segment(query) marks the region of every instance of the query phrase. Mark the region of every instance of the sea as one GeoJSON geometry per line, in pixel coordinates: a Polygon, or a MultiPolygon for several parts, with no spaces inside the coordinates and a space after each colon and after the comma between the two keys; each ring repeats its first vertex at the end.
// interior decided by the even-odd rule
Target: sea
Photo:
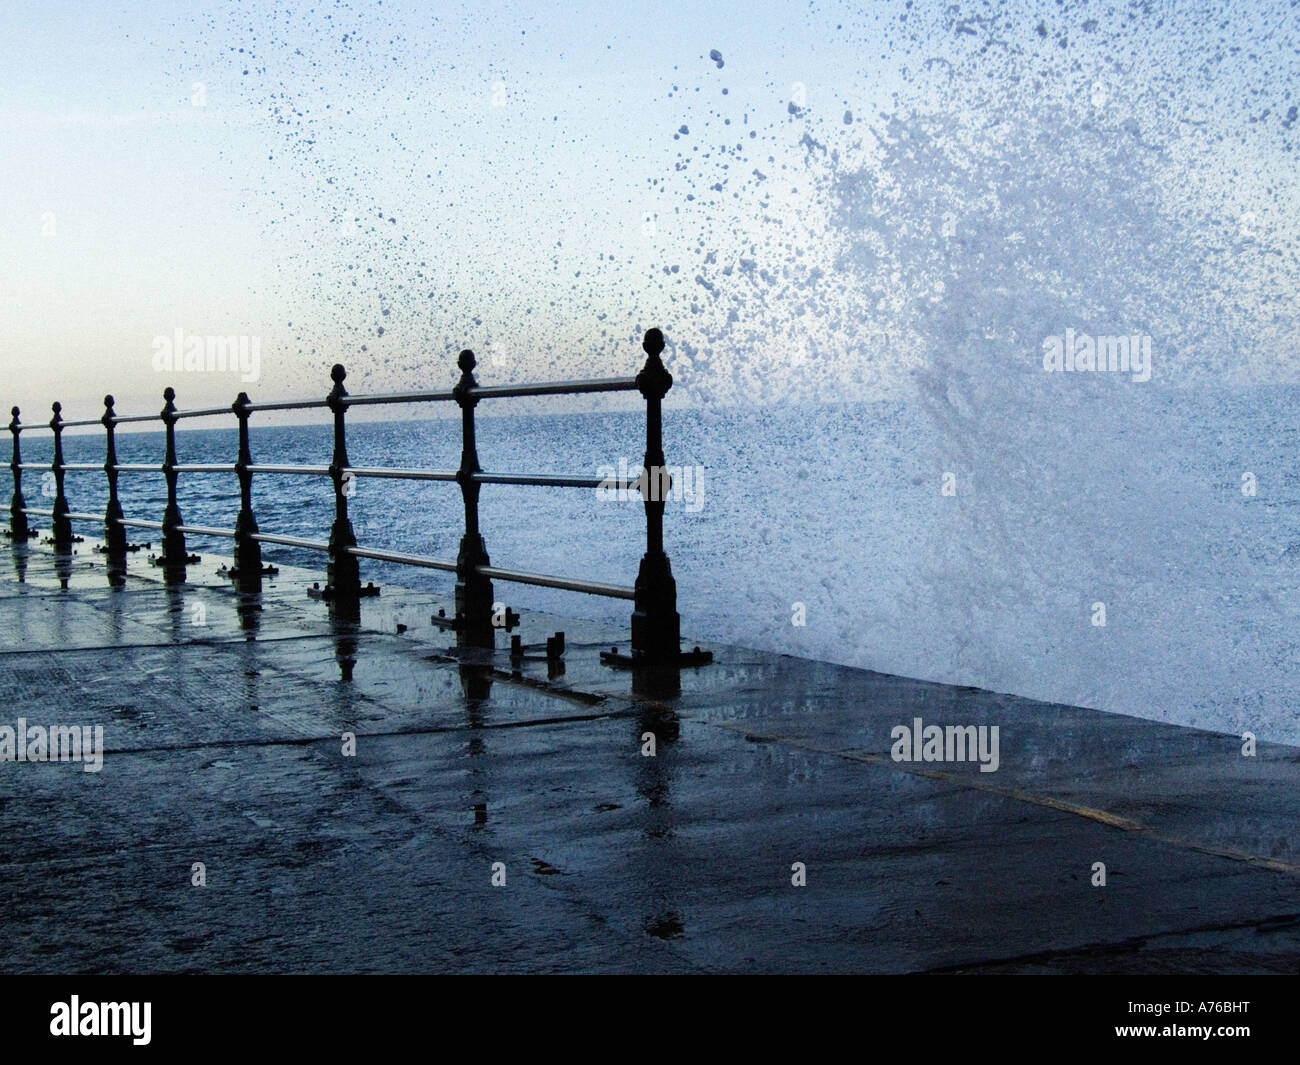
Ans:
{"type": "MultiPolygon", "coordinates": [[[[1300,477],[1295,423],[1300,391],[1292,387],[1182,390],[1133,381],[1046,374],[1007,389],[995,410],[948,409],[943,419],[922,399],[665,411],[665,452],[677,486],[668,499],[665,526],[685,641],[719,641],[881,671],[1288,743],[1299,743],[1300,477]]],[[[484,485],[479,510],[493,565],[631,586],[646,545],[641,499],[597,489],[484,485]]],[[[485,471],[603,476],[640,469],[644,448],[643,412],[481,415],[478,420],[479,462],[485,471]]],[[[359,544],[455,560],[464,518],[456,484],[359,478],[349,504],[359,544]]],[[[461,446],[459,419],[350,422],[347,447],[352,465],[456,469],[461,446]]],[[[262,531],[326,540],[334,508],[329,478],[259,474],[253,484],[254,511],[262,531]]],[[[308,424],[253,427],[255,462],[327,466],[333,439],[328,412],[308,424]]],[[[232,527],[239,504],[234,474],[182,474],[179,501],[187,524],[232,527]]],[[[558,590],[498,584],[497,595],[512,606],[607,621],[626,620],[631,603],[558,590]]],[[[238,440],[232,427],[178,431],[179,462],[234,462],[238,440]]],[[[120,494],[127,516],[162,520],[166,487],[161,473],[122,473],[120,494]]],[[[448,592],[452,575],[362,560],[363,580],[448,592]]],[[[107,487],[100,472],[69,472],[66,491],[71,510],[102,513],[107,487]]],[[[153,432],[118,435],[120,463],[160,463],[164,436],[153,432]]],[[[103,434],[65,435],[65,462],[103,462],[103,434]]],[[[267,545],[266,559],[324,570],[320,553],[267,545]]],[[[49,506],[54,478],[30,471],[24,480],[29,506],[49,506]]],[[[23,434],[26,461],[49,462],[49,433],[23,434]]],[[[225,555],[232,543],[191,537],[191,550],[225,555]]]]}

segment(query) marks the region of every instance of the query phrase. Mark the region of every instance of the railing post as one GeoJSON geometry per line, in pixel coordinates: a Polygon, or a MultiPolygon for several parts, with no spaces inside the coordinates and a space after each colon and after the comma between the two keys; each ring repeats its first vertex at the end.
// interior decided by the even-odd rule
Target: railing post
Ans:
{"type": "Polygon", "coordinates": [[[343,384],[347,374],[341,363],[332,366],[331,377],[334,384],[327,398],[327,404],[334,415],[334,445],[330,473],[334,486],[336,515],[331,529],[327,573],[327,584],[331,615],[349,618],[359,618],[360,581],[358,559],[346,549],[356,546],[355,534],[348,515],[347,496],[344,485],[344,472],[349,466],[345,437],[346,390],[343,384]]]}
{"type": "Polygon", "coordinates": [[[162,555],[154,563],[164,568],[164,579],[168,584],[184,582],[188,555],[184,533],[178,528],[184,523],[177,500],[177,485],[178,477],[175,441],[175,424],[178,419],[174,389],[168,385],[163,394],[165,405],[160,415],[165,426],[166,447],[163,469],[167,485],[167,500],[162,525],[162,555]]]}
{"type": "Polygon", "coordinates": [[[108,485],[108,499],[105,513],[104,526],[105,552],[109,556],[110,566],[125,565],[127,550],[127,539],[125,527],[119,522],[124,517],[118,494],[118,480],[117,459],[115,447],[115,399],[111,394],[104,397],[105,411],[101,419],[106,431],[106,453],[104,469],[108,485]]]}
{"type": "Polygon", "coordinates": [[[676,587],[668,557],[663,550],[663,518],[669,482],[662,445],[662,421],[661,402],[674,381],[660,359],[665,343],[660,329],[650,329],[644,334],[643,347],[648,359],[636,378],[637,385],[647,404],[646,449],[640,485],[647,519],[647,546],[635,584],[634,612],[631,621],[632,658],[647,664],[676,661],[680,654],[680,619],[676,609],[676,587]]]}
{"type": "Polygon", "coordinates": [[[260,592],[263,569],[259,542],[251,537],[259,531],[252,509],[251,500],[252,473],[248,470],[252,463],[249,433],[250,402],[246,392],[241,392],[231,407],[239,422],[239,446],[236,470],[240,486],[240,509],[235,523],[234,576],[242,592],[260,592]]]}
{"type": "Polygon", "coordinates": [[[13,438],[11,469],[14,485],[11,506],[10,536],[13,543],[24,543],[29,539],[33,532],[28,523],[25,511],[26,503],[21,489],[22,473],[22,463],[20,443],[20,434],[23,428],[20,421],[20,408],[15,406],[11,410],[12,418],[9,428],[13,438]]]}
{"type": "Polygon", "coordinates": [[[465,513],[465,528],[457,558],[457,582],[455,588],[456,628],[459,645],[491,648],[495,647],[495,634],[492,624],[493,589],[491,579],[477,572],[477,567],[491,565],[479,526],[478,503],[480,486],[472,477],[480,471],[476,447],[474,410],[479,398],[472,393],[478,384],[472,372],[477,362],[471,350],[464,350],[459,354],[458,365],[463,374],[452,392],[462,411],[462,454],[457,479],[462,491],[465,513]]]}
{"type": "Polygon", "coordinates": [[[62,443],[63,420],[61,416],[61,403],[56,401],[52,405],[53,417],[49,423],[54,435],[54,442],[52,466],[56,485],[56,496],[53,508],[52,529],[53,544],[58,552],[70,551],[73,540],[70,520],[68,516],[69,506],[65,496],[64,485],[65,472],[63,468],[64,462],[62,443]]]}

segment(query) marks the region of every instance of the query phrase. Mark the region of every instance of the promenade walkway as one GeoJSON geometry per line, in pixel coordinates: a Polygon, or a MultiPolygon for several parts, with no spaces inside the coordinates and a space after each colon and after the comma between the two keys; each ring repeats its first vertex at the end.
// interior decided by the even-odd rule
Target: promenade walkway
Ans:
{"type": "Polygon", "coordinates": [[[38,544],[5,549],[0,580],[0,726],[103,726],[103,765],[0,761],[0,972],[852,971],[1293,972],[1300,960],[1300,749],[1262,743],[1245,758],[1241,738],[715,644],[713,666],[650,679],[601,665],[597,652],[626,642],[626,630],[523,612],[524,643],[566,632],[565,671],[550,669],[540,648],[512,664],[504,634],[494,655],[456,656],[452,635],[429,621],[451,599],[389,587],[363,603],[360,629],[337,626],[306,590],[320,575],[284,567],[256,603],[239,597],[206,554],[183,588],[169,588],[139,560],[124,588],[112,589],[89,540],[65,563],[38,544]],[[895,762],[893,729],[927,725],[998,726],[998,769],[981,773],[978,762],[895,762]]]}

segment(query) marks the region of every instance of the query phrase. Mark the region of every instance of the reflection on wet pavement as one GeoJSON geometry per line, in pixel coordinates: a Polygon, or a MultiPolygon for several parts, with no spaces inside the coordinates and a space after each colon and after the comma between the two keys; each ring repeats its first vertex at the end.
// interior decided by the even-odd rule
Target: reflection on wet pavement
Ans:
{"type": "Polygon", "coordinates": [[[431,618],[449,601],[390,588],[364,602],[359,625],[336,622],[305,591],[318,575],[286,568],[257,596],[237,594],[210,558],[190,568],[190,584],[167,587],[154,575],[112,574],[88,546],[62,561],[34,544],[13,549],[0,593],[0,678],[10,711],[1,723],[103,725],[104,769],[34,762],[0,762],[0,895],[7,899],[4,971],[1150,971],[1293,971],[1300,953],[1299,751],[1270,744],[1243,758],[1239,738],[729,647],[714,647],[715,665],[656,674],[608,669],[598,657],[626,634],[592,622],[524,614],[527,642],[567,632],[563,671],[534,656],[459,654],[431,618]],[[1000,767],[983,775],[973,762],[895,762],[890,730],[915,720],[1000,728],[1000,767]],[[196,862],[206,869],[206,887],[191,886],[196,862]],[[1106,886],[1093,886],[1097,862],[1106,865],[1106,886]]]}

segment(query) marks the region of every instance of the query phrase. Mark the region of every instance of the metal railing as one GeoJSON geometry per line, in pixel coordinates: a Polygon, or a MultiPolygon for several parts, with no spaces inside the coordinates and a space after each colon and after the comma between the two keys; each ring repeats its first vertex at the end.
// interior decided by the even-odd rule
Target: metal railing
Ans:
{"type": "Polygon", "coordinates": [[[481,387],[474,376],[475,356],[468,349],[459,354],[460,381],[449,391],[350,395],[345,388],[346,371],[341,364],[331,368],[332,388],[324,399],[254,402],[242,391],[230,407],[178,410],[173,387],[164,389],[165,405],[158,415],[116,415],[111,394],[99,419],[64,421],[60,402],[52,405],[53,458],[49,466],[22,462],[20,434],[45,427],[22,425],[18,406],[11,412],[13,494],[9,535],[16,545],[36,535],[28,516],[49,517],[54,551],[67,555],[75,541],[72,522],[102,522],[111,581],[124,582],[129,546],[127,528],[161,531],[161,554],[151,561],[162,568],[167,583],[184,583],[187,566],[199,560],[188,553],[186,536],[233,539],[234,564],[228,574],[242,592],[260,593],[263,576],[275,571],[262,563],[262,544],[319,551],[328,555],[326,588],[320,594],[336,618],[359,619],[361,598],[378,590],[360,583],[360,558],[456,574],[454,628],[460,645],[493,648],[493,579],[633,601],[630,656],[604,655],[605,660],[622,665],[697,664],[711,660],[708,652],[681,653],[675,582],[663,543],[663,517],[670,480],[662,447],[662,401],[674,380],[662,363],[663,334],[654,328],[644,335],[645,364],[636,377],[481,387]],[[639,489],[646,514],[646,549],[633,587],[492,567],[480,527],[478,503],[481,485],[639,489]],[[475,437],[475,407],[485,399],[639,391],[646,401],[646,446],[643,471],[636,480],[545,474],[486,473],[480,468],[475,437]],[[464,530],[456,561],[359,546],[347,511],[351,481],[359,477],[454,482],[460,486],[464,510],[464,530]],[[353,406],[453,402],[461,408],[462,452],[457,470],[353,467],[347,454],[345,415],[353,406]],[[333,484],[335,513],[328,542],[260,531],[253,513],[253,475],[329,477],[333,484]],[[328,467],[254,463],[249,438],[249,418],[257,412],[328,408],[333,414],[333,454],[328,467]],[[233,529],[185,523],[177,498],[178,478],[182,473],[233,473],[239,478],[240,506],[233,529]],[[175,425],[183,419],[231,415],[238,419],[238,456],[234,463],[180,463],[177,459],[175,425]],[[124,516],[118,492],[119,474],[160,473],[166,478],[167,500],[161,522],[124,516]],[[165,456],[160,465],[117,462],[115,432],[117,425],[161,421],[165,430],[165,456]],[[104,516],[71,511],[65,492],[65,474],[99,471],[107,477],[108,499],[104,516]],[[107,453],[103,464],[64,462],[62,433],[71,427],[103,426],[107,453]],[[28,507],[22,492],[23,472],[52,470],[56,496],[51,510],[28,507]]]}

